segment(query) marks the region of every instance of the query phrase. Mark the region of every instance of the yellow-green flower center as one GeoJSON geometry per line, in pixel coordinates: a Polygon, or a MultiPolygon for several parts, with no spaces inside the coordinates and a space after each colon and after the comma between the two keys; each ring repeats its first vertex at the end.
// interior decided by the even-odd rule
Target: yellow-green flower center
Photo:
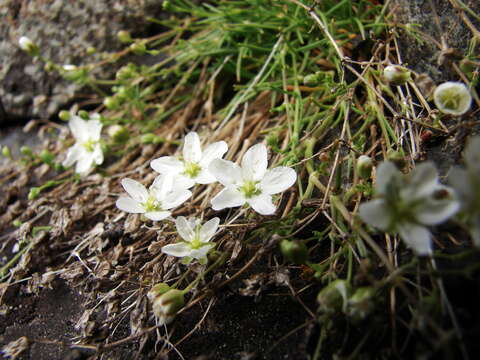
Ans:
{"type": "Polygon", "coordinates": [[[95,147],[96,141],[90,139],[90,140],[85,141],[82,145],[88,152],[93,152],[95,147]]]}
{"type": "Polygon", "coordinates": [[[461,101],[462,96],[458,92],[453,89],[451,90],[445,91],[441,96],[441,101],[443,104],[445,108],[449,109],[454,110],[458,109],[459,106],[461,101]]]}
{"type": "Polygon", "coordinates": [[[261,190],[257,188],[258,181],[255,181],[249,180],[244,182],[244,184],[240,187],[240,191],[244,194],[245,198],[251,198],[255,196],[257,196],[261,194],[261,190]]]}
{"type": "Polygon", "coordinates": [[[149,196],[147,200],[143,205],[144,208],[146,212],[150,212],[162,210],[159,202],[153,196],[149,196]]]}
{"type": "Polygon", "coordinates": [[[185,166],[184,175],[185,175],[191,178],[194,178],[198,176],[201,170],[201,166],[198,164],[194,162],[185,162],[185,166]]]}
{"type": "Polygon", "coordinates": [[[194,238],[192,239],[190,243],[190,247],[193,249],[198,249],[204,245],[204,244],[200,239],[200,232],[201,226],[198,224],[197,224],[194,231],[195,233],[194,238]]]}

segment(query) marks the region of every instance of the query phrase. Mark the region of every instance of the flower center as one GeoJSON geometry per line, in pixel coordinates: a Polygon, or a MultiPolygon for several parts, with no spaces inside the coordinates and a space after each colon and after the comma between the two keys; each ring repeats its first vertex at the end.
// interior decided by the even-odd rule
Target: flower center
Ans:
{"type": "Polygon", "coordinates": [[[258,185],[259,181],[248,180],[243,183],[243,184],[240,188],[240,190],[244,195],[247,199],[261,194],[261,190],[257,188],[257,183],[258,185]]]}
{"type": "Polygon", "coordinates": [[[95,147],[96,141],[90,139],[90,140],[85,141],[82,145],[88,152],[93,152],[95,147]]]}
{"type": "Polygon", "coordinates": [[[458,93],[454,91],[447,91],[441,98],[445,108],[454,110],[458,108],[460,104],[461,100],[461,95],[458,93]]]}
{"type": "Polygon", "coordinates": [[[184,174],[189,177],[192,178],[194,178],[198,176],[201,170],[201,166],[198,164],[194,162],[185,162],[185,167],[184,174]]]}
{"type": "Polygon", "coordinates": [[[150,212],[157,211],[161,209],[160,204],[153,196],[149,196],[147,200],[143,205],[144,208],[146,212],[150,212]]]}
{"type": "Polygon", "coordinates": [[[195,233],[194,237],[190,243],[191,248],[194,249],[198,249],[204,245],[201,241],[200,238],[200,232],[201,226],[198,224],[197,224],[194,231],[195,233]]]}

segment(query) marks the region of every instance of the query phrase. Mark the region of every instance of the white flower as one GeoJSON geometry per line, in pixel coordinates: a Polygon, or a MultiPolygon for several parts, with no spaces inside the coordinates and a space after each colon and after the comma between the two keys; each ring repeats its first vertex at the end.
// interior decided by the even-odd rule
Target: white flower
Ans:
{"type": "Polygon", "coordinates": [[[38,55],[39,51],[38,47],[32,40],[25,36],[21,36],[18,43],[21,49],[26,52],[33,56],[38,55]]]}
{"type": "Polygon", "coordinates": [[[267,149],[264,144],[257,144],[248,149],[242,160],[241,167],[230,161],[219,159],[213,160],[209,167],[210,171],[225,188],[211,200],[213,210],[220,210],[227,208],[241,206],[247,203],[256,211],[263,215],[270,215],[275,213],[276,208],[272,201],[272,195],[282,192],[294,184],[296,180],[296,173],[293,169],[286,167],[278,167],[268,170],[267,149]]]}
{"type": "Polygon", "coordinates": [[[207,146],[202,153],[199,136],[196,132],[190,132],[185,136],[183,152],[183,159],[178,159],[172,156],[166,156],[155,159],[151,162],[151,167],[161,174],[170,174],[182,179],[188,184],[188,188],[192,187],[195,183],[202,184],[209,184],[216,181],[215,177],[209,172],[208,167],[212,160],[223,157],[222,156],[227,152],[228,148],[227,144],[223,141],[213,143],[207,146]]]}
{"type": "Polygon", "coordinates": [[[427,255],[432,253],[431,235],[427,226],[441,223],[456,213],[459,209],[459,204],[452,189],[439,183],[437,171],[434,165],[429,162],[420,164],[408,175],[403,174],[390,162],[383,162],[377,169],[377,180],[375,187],[377,197],[369,202],[360,205],[359,214],[363,221],[384,231],[398,232],[405,243],[419,255],[427,255]]]}
{"type": "Polygon", "coordinates": [[[76,70],[78,68],[74,65],[70,64],[66,64],[62,66],[62,69],[67,72],[76,70]]]}
{"type": "Polygon", "coordinates": [[[475,137],[470,139],[466,147],[464,157],[466,165],[466,169],[454,168],[449,174],[448,178],[449,182],[455,189],[462,203],[462,218],[465,222],[471,234],[475,246],[480,247],[480,137],[475,137]]]}
{"type": "Polygon", "coordinates": [[[210,242],[218,227],[220,219],[216,217],[201,225],[200,220],[193,218],[187,219],[181,215],[175,221],[177,230],[180,236],[184,241],[162,247],[162,252],[168,255],[187,258],[187,263],[189,259],[197,259],[202,264],[207,263],[207,253],[216,245],[210,242]]]}
{"type": "Polygon", "coordinates": [[[472,99],[470,92],[464,84],[459,82],[446,82],[436,87],[434,94],[434,101],[438,109],[442,112],[447,114],[456,115],[461,115],[465,113],[469,110],[471,105],[472,99]]]}
{"type": "Polygon", "coordinates": [[[169,176],[160,175],[154,181],[148,190],[144,185],[132,179],[126,178],[121,181],[123,187],[130,197],[120,197],[116,202],[116,206],[121,210],[131,213],[137,213],[142,214],[147,218],[154,221],[159,221],[169,217],[171,213],[170,209],[177,207],[191,197],[192,193],[184,188],[176,186],[173,177],[169,176]]]}
{"type": "Polygon", "coordinates": [[[104,157],[99,140],[101,135],[102,126],[99,115],[95,113],[89,118],[91,119],[87,121],[76,115],[72,115],[69,121],[69,127],[77,142],[68,151],[65,159],[62,164],[62,165],[67,167],[73,165],[76,161],[76,166],[75,171],[81,175],[85,175],[89,173],[95,163],[98,165],[103,163],[104,157]]]}

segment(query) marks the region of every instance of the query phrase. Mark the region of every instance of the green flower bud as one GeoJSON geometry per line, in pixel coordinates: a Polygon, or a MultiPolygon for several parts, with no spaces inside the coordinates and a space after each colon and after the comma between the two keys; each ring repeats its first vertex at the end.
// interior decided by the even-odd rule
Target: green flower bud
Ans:
{"type": "Polygon", "coordinates": [[[47,72],[51,72],[55,70],[56,69],[56,65],[51,61],[47,61],[44,66],[44,70],[47,72]]]}
{"type": "Polygon", "coordinates": [[[26,52],[30,55],[34,57],[39,55],[40,50],[38,46],[29,39],[28,37],[22,36],[19,40],[19,45],[22,50],[26,52]]]}
{"type": "Polygon", "coordinates": [[[71,116],[70,112],[65,110],[61,110],[58,115],[59,118],[64,121],[69,121],[71,117],[71,116]]]}
{"type": "Polygon", "coordinates": [[[280,243],[280,249],[285,259],[295,264],[304,264],[308,259],[308,250],[306,246],[303,242],[299,241],[293,241],[284,239],[280,243]]]}
{"type": "Polygon", "coordinates": [[[374,306],[373,299],[375,292],[372,288],[368,287],[362,287],[357,289],[354,293],[348,300],[348,309],[347,311],[348,315],[358,320],[364,319],[372,311],[374,306]]]}
{"type": "Polygon", "coordinates": [[[434,94],[434,101],[438,109],[443,113],[459,116],[467,112],[471,108],[472,97],[469,90],[463,83],[457,82],[446,82],[436,87],[434,94]]]}
{"type": "Polygon", "coordinates": [[[22,154],[29,157],[33,158],[34,156],[33,152],[31,148],[27,146],[22,146],[20,149],[21,154],[22,154]]]}
{"type": "Polygon", "coordinates": [[[14,220],[12,224],[14,225],[12,226],[18,227],[22,226],[23,223],[19,220],[17,219],[15,220],[14,220]]]}
{"type": "Polygon", "coordinates": [[[97,51],[98,50],[94,47],[91,46],[87,48],[86,51],[87,55],[92,55],[96,53],[97,51]]]}
{"type": "Polygon", "coordinates": [[[78,110],[78,116],[82,118],[84,120],[89,120],[90,117],[88,112],[84,110],[80,110],[79,112],[78,110]]]}
{"type": "Polygon", "coordinates": [[[409,70],[401,66],[397,65],[389,65],[384,69],[384,73],[383,73],[385,80],[389,83],[393,85],[398,86],[402,85],[411,80],[411,74],[409,70]]]}
{"type": "Polygon", "coordinates": [[[121,80],[128,80],[137,75],[137,70],[135,65],[131,63],[127,65],[122,67],[117,71],[116,75],[116,79],[121,80]]]}
{"type": "Polygon", "coordinates": [[[12,159],[12,155],[9,147],[5,145],[5,146],[2,147],[2,155],[10,159],[12,159]]]}
{"type": "Polygon", "coordinates": [[[403,153],[399,151],[393,149],[389,149],[387,152],[387,160],[392,162],[396,164],[399,168],[403,168],[405,165],[405,158],[403,153]]]}
{"type": "Polygon", "coordinates": [[[162,295],[171,289],[169,285],[165,283],[159,283],[155,285],[154,285],[147,295],[149,299],[153,302],[157,296],[161,296],[162,295]]]}
{"type": "Polygon", "coordinates": [[[347,304],[347,298],[350,291],[350,286],[346,281],[341,279],[337,279],[331,283],[321,290],[317,296],[317,300],[320,306],[320,310],[327,312],[333,312],[341,310],[345,312],[347,304]]]}
{"type": "Polygon", "coordinates": [[[159,324],[167,324],[171,322],[174,318],[179,310],[184,306],[184,296],[182,291],[177,289],[171,289],[160,295],[155,296],[153,299],[152,307],[154,314],[157,318],[159,324]]]}
{"type": "Polygon", "coordinates": [[[318,85],[321,75],[320,73],[314,73],[316,74],[311,74],[307,75],[303,78],[303,82],[305,85],[312,86],[318,85]]]}
{"type": "Polygon", "coordinates": [[[147,49],[145,42],[141,41],[137,41],[137,42],[131,44],[129,48],[136,54],[138,55],[142,55],[146,53],[147,49]]]}
{"type": "Polygon", "coordinates": [[[157,137],[155,134],[151,133],[147,133],[147,134],[142,135],[140,139],[140,142],[144,144],[154,144],[158,143],[157,137]]]}
{"type": "Polygon", "coordinates": [[[53,154],[47,150],[42,150],[42,151],[39,156],[41,160],[45,163],[50,165],[51,163],[52,165],[53,161],[55,158],[54,154],[53,154]]]}
{"type": "Polygon", "coordinates": [[[129,130],[125,127],[118,125],[113,125],[109,127],[108,126],[107,132],[108,134],[112,139],[115,143],[124,143],[128,141],[130,137],[129,130]]]}
{"type": "Polygon", "coordinates": [[[368,179],[370,178],[373,167],[373,163],[372,159],[368,156],[364,155],[362,155],[357,159],[356,170],[359,177],[364,179],[368,179]]]}
{"type": "Polygon", "coordinates": [[[129,43],[133,41],[129,32],[124,30],[122,30],[118,32],[117,35],[118,40],[122,43],[129,43]]]}
{"type": "Polygon", "coordinates": [[[114,109],[118,108],[119,104],[120,104],[117,98],[109,96],[110,97],[105,97],[103,103],[106,108],[110,110],[114,110],[114,109]]]}
{"type": "Polygon", "coordinates": [[[171,2],[166,0],[164,2],[163,0],[162,7],[163,9],[167,11],[171,9],[171,2]]]}
{"type": "Polygon", "coordinates": [[[29,200],[32,200],[37,198],[41,191],[42,190],[38,187],[32,187],[29,192],[28,197],[29,200]]]}

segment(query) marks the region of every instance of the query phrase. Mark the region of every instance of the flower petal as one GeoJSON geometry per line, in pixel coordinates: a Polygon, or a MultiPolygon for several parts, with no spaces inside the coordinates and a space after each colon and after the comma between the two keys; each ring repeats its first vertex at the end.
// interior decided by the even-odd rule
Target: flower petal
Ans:
{"type": "Polygon", "coordinates": [[[460,204],[457,200],[451,188],[446,186],[438,185],[435,190],[429,198],[427,198],[414,208],[415,215],[415,219],[419,222],[426,225],[435,225],[445,221],[456,213],[460,208],[460,204]]]}
{"type": "Polygon", "coordinates": [[[403,177],[403,175],[396,167],[393,163],[388,161],[383,161],[378,167],[376,173],[376,177],[375,190],[376,194],[382,195],[386,193],[388,185],[393,178],[399,177],[403,177]]]}
{"type": "Polygon", "coordinates": [[[432,249],[431,236],[430,231],[426,227],[419,225],[411,223],[404,223],[398,225],[398,230],[401,238],[409,247],[413,249],[416,254],[420,256],[428,255],[432,253],[432,249]]]}
{"type": "Polygon", "coordinates": [[[174,176],[170,175],[161,174],[155,178],[153,183],[152,184],[149,189],[150,193],[159,201],[162,201],[167,195],[167,194],[173,190],[173,182],[174,176]]]}
{"type": "Polygon", "coordinates": [[[194,179],[195,182],[199,184],[209,184],[217,181],[217,179],[209,172],[207,168],[205,168],[200,171],[200,172],[194,179]]]}
{"type": "Polygon", "coordinates": [[[195,235],[195,231],[194,227],[195,223],[189,222],[185,217],[181,216],[180,216],[175,219],[175,223],[178,234],[182,237],[185,241],[190,242],[192,241],[195,235]]]}
{"type": "Polygon", "coordinates": [[[91,170],[93,166],[93,158],[90,153],[84,152],[81,157],[77,161],[75,170],[79,175],[84,176],[88,174],[91,170]]]}
{"type": "Polygon", "coordinates": [[[190,256],[190,254],[192,250],[190,246],[187,243],[183,242],[178,242],[180,243],[171,244],[163,246],[161,250],[164,253],[171,256],[180,257],[190,256]]]}
{"type": "Polygon", "coordinates": [[[161,201],[161,204],[162,208],[167,210],[170,209],[177,207],[182,204],[188,199],[192,196],[192,195],[191,191],[187,190],[181,190],[177,191],[173,191],[167,194],[165,198],[161,201]]]}
{"type": "Polygon", "coordinates": [[[89,138],[89,133],[87,124],[85,120],[84,120],[80,117],[76,115],[72,115],[69,121],[68,125],[72,133],[76,140],[82,143],[88,140],[89,138]]]}
{"type": "Polygon", "coordinates": [[[120,197],[116,202],[116,206],[121,210],[130,213],[144,213],[145,211],[143,207],[142,207],[140,203],[133,199],[128,197],[120,197]]]}
{"type": "Polygon", "coordinates": [[[370,225],[385,231],[389,229],[392,224],[392,220],[387,206],[384,199],[375,199],[368,202],[361,204],[359,208],[359,215],[362,220],[366,223],[370,225]]]}
{"type": "Polygon", "coordinates": [[[243,205],[246,201],[242,193],[241,193],[236,189],[232,187],[226,187],[211,200],[211,204],[213,209],[218,211],[226,208],[237,207],[243,205]]]}
{"type": "Polygon", "coordinates": [[[225,160],[221,159],[215,159],[209,164],[208,170],[219,182],[225,186],[234,185],[242,183],[242,171],[240,167],[236,164],[230,161],[225,160]]]}
{"type": "Polygon", "coordinates": [[[63,166],[68,167],[72,165],[80,159],[83,153],[83,147],[79,144],[77,143],[68,149],[66,156],[66,157],[62,163],[63,166]]]}
{"type": "Polygon", "coordinates": [[[192,249],[189,255],[187,255],[195,259],[199,260],[206,257],[208,252],[216,245],[213,244],[206,244],[201,247],[197,249],[192,249]]]}
{"type": "Polygon", "coordinates": [[[295,183],[297,176],[295,170],[287,167],[276,167],[276,168],[268,170],[265,174],[264,178],[260,181],[260,186],[262,190],[262,193],[269,194],[275,194],[283,191],[287,189],[295,183]]]}
{"type": "Polygon", "coordinates": [[[87,133],[88,131],[88,138],[95,141],[99,141],[101,136],[101,131],[103,126],[100,120],[94,119],[96,120],[90,120],[85,122],[87,133]]]}
{"type": "Polygon", "coordinates": [[[104,160],[104,156],[102,151],[101,146],[99,143],[97,143],[94,148],[94,150],[91,155],[94,163],[95,162],[98,165],[102,164],[104,160]]]}
{"type": "Polygon", "coordinates": [[[439,184],[438,179],[438,172],[436,166],[431,162],[425,162],[416,166],[410,175],[408,179],[408,184],[407,188],[402,191],[402,198],[403,196],[407,199],[418,199],[426,196],[430,196],[437,186],[439,184]]]}
{"type": "Polygon", "coordinates": [[[218,158],[222,158],[224,154],[228,151],[228,146],[226,142],[224,141],[220,141],[211,144],[206,147],[203,152],[202,157],[200,161],[200,165],[203,167],[208,167],[208,166],[212,160],[218,158]]]}
{"type": "Polygon", "coordinates": [[[472,173],[474,176],[479,177],[480,175],[480,137],[476,136],[477,137],[470,138],[467,145],[465,150],[464,157],[466,164],[467,164],[468,172],[472,173]]]}
{"type": "Polygon", "coordinates": [[[210,240],[215,234],[218,228],[220,220],[217,216],[204,223],[200,230],[200,241],[204,243],[209,242],[210,240]]]}
{"type": "Polygon", "coordinates": [[[261,195],[253,197],[249,199],[247,199],[247,201],[256,212],[262,215],[272,215],[275,213],[276,209],[275,205],[273,204],[271,195],[265,194],[261,194],[261,195]]]}
{"type": "Polygon", "coordinates": [[[191,162],[198,163],[202,157],[202,153],[200,141],[198,134],[195,132],[191,132],[186,135],[184,140],[183,155],[185,162],[191,162]]]}
{"type": "Polygon", "coordinates": [[[453,168],[448,175],[448,182],[452,185],[460,199],[464,202],[469,203],[472,199],[471,194],[473,194],[473,185],[470,179],[469,175],[466,170],[458,168],[453,168]]]}
{"type": "Polygon", "coordinates": [[[144,185],[132,179],[128,178],[121,179],[121,183],[126,192],[130,195],[131,198],[140,203],[145,203],[147,200],[149,195],[147,190],[144,185]]]}
{"type": "Polygon", "coordinates": [[[151,161],[150,166],[157,172],[161,174],[165,174],[176,175],[182,173],[184,170],[184,163],[174,157],[170,156],[164,156],[151,161]]]}
{"type": "Polygon", "coordinates": [[[243,157],[241,163],[243,179],[257,181],[261,180],[264,176],[267,169],[268,163],[268,156],[267,149],[265,145],[260,143],[249,148],[243,157]]]}
{"type": "Polygon", "coordinates": [[[171,215],[171,212],[169,211],[152,211],[150,212],[145,212],[144,215],[147,218],[153,221],[159,221],[163,220],[167,218],[171,215]]]}

